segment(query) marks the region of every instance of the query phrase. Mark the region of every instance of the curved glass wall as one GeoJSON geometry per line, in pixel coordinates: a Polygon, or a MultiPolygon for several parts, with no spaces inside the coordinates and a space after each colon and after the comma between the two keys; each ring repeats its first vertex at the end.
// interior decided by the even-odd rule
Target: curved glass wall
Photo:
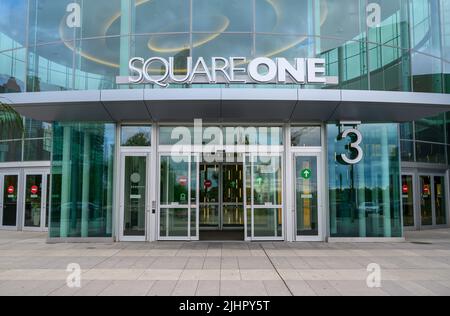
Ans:
{"type": "Polygon", "coordinates": [[[95,0],[3,0],[0,5],[0,93],[11,92],[116,89],[115,77],[128,74],[128,60],[132,57],[175,57],[180,73],[186,57],[241,56],[250,59],[256,57],[321,57],[326,59],[328,76],[339,76],[340,85],[326,88],[403,91],[449,92],[450,50],[450,5],[447,0],[95,0]]]}

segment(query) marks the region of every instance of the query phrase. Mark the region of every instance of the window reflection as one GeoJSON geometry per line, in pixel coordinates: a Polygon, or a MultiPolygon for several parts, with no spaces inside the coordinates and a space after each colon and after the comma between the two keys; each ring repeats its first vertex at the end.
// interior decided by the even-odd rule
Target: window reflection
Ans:
{"type": "Polygon", "coordinates": [[[336,237],[400,237],[402,233],[401,223],[400,194],[400,167],[398,153],[398,130],[396,124],[362,124],[359,129],[364,135],[363,149],[365,153],[364,158],[358,165],[343,165],[336,158],[336,153],[345,153],[346,141],[337,141],[338,129],[335,125],[328,125],[328,159],[330,163],[329,168],[330,224],[331,236],[336,237]]]}

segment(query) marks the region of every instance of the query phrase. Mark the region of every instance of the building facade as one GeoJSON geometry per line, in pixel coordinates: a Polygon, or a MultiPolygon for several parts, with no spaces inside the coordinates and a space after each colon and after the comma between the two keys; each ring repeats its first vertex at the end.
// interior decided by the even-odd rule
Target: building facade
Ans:
{"type": "Polygon", "coordinates": [[[48,231],[50,241],[261,240],[287,241],[402,240],[404,229],[448,228],[450,212],[450,0],[6,0],[0,0],[0,101],[11,104],[24,118],[25,131],[0,130],[0,229],[48,231]]]}

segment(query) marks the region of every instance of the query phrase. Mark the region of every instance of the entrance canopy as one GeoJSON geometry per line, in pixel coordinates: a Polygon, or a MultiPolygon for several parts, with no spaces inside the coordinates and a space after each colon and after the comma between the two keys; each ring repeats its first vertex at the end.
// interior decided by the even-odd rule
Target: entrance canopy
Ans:
{"type": "Polygon", "coordinates": [[[442,94],[399,92],[307,89],[260,89],[194,88],[192,89],[140,89],[85,91],[70,91],[8,94],[5,98],[18,112],[27,117],[48,122],[57,121],[148,121],[168,122],[191,121],[196,118],[212,122],[321,122],[347,120],[368,122],[406,122],[436,115],[440,113],[450,111],[450,95],[442,94]]]}

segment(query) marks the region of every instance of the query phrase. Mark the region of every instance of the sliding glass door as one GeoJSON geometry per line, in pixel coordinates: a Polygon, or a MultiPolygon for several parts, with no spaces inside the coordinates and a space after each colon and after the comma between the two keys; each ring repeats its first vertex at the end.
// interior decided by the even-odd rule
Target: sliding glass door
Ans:
{"type": "Polygon", "coordinates": [[[246,203],[245,220],[245,232],[246,240],[283,240],[283,181],[282,158],[281,154],[266,155],[252,154],[246,155],[245,168],[245,199],[246,203]]]}
{"type": "Polygon", "coordinates": [[[159,240],[198,240],[199,216],[199,189],[198,185],[199,181],[199,157],[196,155],[184,155],[160,154],[160,190],[159,213],[159,240]]]}

